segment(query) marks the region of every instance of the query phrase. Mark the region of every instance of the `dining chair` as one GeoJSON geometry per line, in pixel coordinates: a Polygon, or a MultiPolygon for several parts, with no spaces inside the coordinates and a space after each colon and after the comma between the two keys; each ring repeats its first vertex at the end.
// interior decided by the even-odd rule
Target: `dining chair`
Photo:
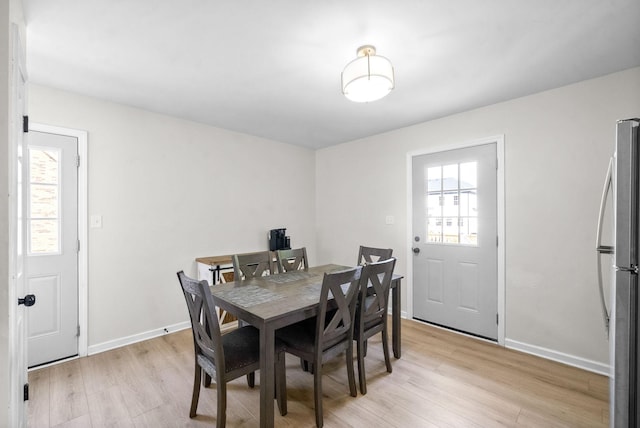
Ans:
{"type": "Polygon", "coordinates": [[[370,263],[364,266],[360,278],[360,289],[354,328],[354,338],[357,343],[357,352],[359,383],[361,393],[366,395],[366,380],[364,358],[366,354],[366,344],[368,339],[381,332],[384,357],[387,371],[391,374],[392,370],[389,352],[387,327],[388,313],[388,301],[390,286],[396,259],[391,259],[370,263]]]}
{"type": "Polygon", "coordinates": [[[359,247],[358,260],[357,264],[362,266],[366,264],[378,261],[386,260],[391,258],[393,250],[389,249],[376,248],[372,247],[361,246],[359,247]]]}
{"type": "MultiPolygon", "coordinates": [[[[232,322],[237,321],[237,317],[230,313],[225,310],[218,308],[219,319],[221,324],[227,324],[232,322]]],[[[233,282],[235,277],[233,271],[227,271],[225,272],[220,272],[220,283],[224,283],[233,282]]]]}
{"type": "MultiPolygon", "coordinates": [[[[250,388],[254,386],[254,372],[259,369],[260,353],[259,332],[255,327],[249,326],[242,327],[222,335],[217,317],[213,298],[206,280],[198,281],[190,278],[181,271],[177,274],[186,301],[191,321],[194,344],[195,363],[193,391],[189,417],[195,417],[199,399],[201,383],[205,383],[202,378],[202,371],[215,380],[217,392],[217,428],[225,428],[226,421],[227,383],[246,374],[250,388]]],[[[276,353],[275,374],[276,397],[280,412],[283,416],[287,413],[286,394],[285,356],[282,342],[276,340],[275,347],[276,353]]]]}
{"type": "Polygon", "coordinates": [[[346,350],[346,362],[350,395],[355,397],[357,393],[354,370],[353,357],[353,331],[355,312],[355,305],[358,297],[360,273],[362,268],[357,267],[333,273],[325,273],[321,287],[318,313],[317,317],[284,327],[276,331],[276,335],[284,344],[286,352],[293,354],[306,361],[312,362],[314,369],[314,397],[316,424],[318,428],[323,427],[322,392],[322,364],[336,357],[346,350]],[[328,300],[331,293],[332,300],[328,300]]]}
{"type": "Polygon", "coordinates": [[[272,253],[269,251],[258,252],[232,255],[232,262],[234,270],[234,276],[235,280],[240,280],[267,275],[274,274],[276,267],[274,262],[272,253]]]}
{"type": "Polygon", "coordinates": [[[278,250],[276,254],[279,271],[282,273],[292,271],[303,269],[308,269],[308,261],[306,247],[301,247],[303,248],[284,250],[278,250]]]}

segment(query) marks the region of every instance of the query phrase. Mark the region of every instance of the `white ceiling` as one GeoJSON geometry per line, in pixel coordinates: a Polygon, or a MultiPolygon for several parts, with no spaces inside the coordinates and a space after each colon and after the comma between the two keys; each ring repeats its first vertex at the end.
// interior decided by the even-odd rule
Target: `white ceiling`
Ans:
{"type": "Polygon", "coordinates": [[[622,70],[640,65],[640,1],[636,0],[322,0],[54,0],[24,0],[27,29],[27,62],[30,81],[252,135],[313,148],[321,148],[622,70]],[[375,44],[378,53],[393,61],[397,87],[385,99],[367,104],[351,103],[341,94],[340,74],[345,65],[356,57],[356,49],[363,44],[375,44]]]}

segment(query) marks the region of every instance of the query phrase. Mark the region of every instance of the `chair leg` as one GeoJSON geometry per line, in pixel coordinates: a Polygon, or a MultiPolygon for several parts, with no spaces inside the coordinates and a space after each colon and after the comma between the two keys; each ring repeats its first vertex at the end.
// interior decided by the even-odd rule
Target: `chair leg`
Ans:
{"type": "Polygon", "coordinates": [[[388,373],[392,373],[392,369],[390,357],[389,353],[388,338],[386,323],[382,331],[383,349],[386,367],[388,373]]]}
{"type": "Polygon", "coordinates": [[[348,347],[346,353],[346,361],[348,378],[350,394],[351,396],[356,397],[357,395],[357,389],[355,381],[354,367],[353,362],[353,339],[350,339],[348,347]]]}
{"type": "Polygon", "coordinates": [[[226,403],[227,405],[226,382],[220,378],[219,380],[220,376],[217,376],[217,380],[218,380],[216,385],[217,389],[217,411],[216,420],[217,418],[216,427],[219,428],[225,428],[226,422],[226,403]]]}
{"type": "Polygon", "coordinates": [[[196,412],[198,404],[201,385],[201,381],[202,369],[196,363],[195,367],[193,387],[192,398],[191,406],[189,415],[191,419],[196,416],[196,412]]]}
{"type": "Polygon", "coordinates": [[[322,395],[322,366],[320,362],[316,359],[314,374],[314,400],[315,408],[316,424],[317,428],[322,428],[323,424],[323,418],[322,395]]]}
{"type": "Polygon", "coordinates": [[[357,360],[359,380],[360,391],[364,396],[367,392],[366,385],[366,379],[364,361],[364,349],[366,342],[363,338],[359,337],[357,341],[357,360]]]}
{"type": "Polygon", "coordinates": [[[301,358],[300,357],[300,361],[301,369],[306,372],[309,372],[309,362],[301,358]]]}
{"type": "Polygon", "coordinates": [[[275,357],[277,358],[276,363],[277,364],[275,372],[276,374],[276,397],[281,416],[285,416],[288,412],[287,407],[286,373],[285,356],[285,352],[281,352],[275,357]]]}
{"type": "Polygon", "coordinates": [[[247,381],[247,383],[250,388],[254,388],[255,384],[255,372],[252,372],[246,375],[247,381]]]}

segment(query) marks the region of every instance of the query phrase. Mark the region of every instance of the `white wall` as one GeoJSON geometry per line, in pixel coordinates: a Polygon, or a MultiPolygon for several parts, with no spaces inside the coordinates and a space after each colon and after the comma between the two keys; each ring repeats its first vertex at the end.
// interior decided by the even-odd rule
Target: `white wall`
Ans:
{"type": "Polygon", "coordinates": [[[508,345],[523,348],[531,346],[544,353],[548,350],[555,357],[568,354],[573,363],[581,359],[608,365],[608,344],[605,338],[596,280],[595,230],[600,195],[609,157],[613,151],[616,119],[640,116],[640,67],[584,82],[317,151],[316,155],[317,261],[354,262],[359,244],[394,248],[399,273],[406,273],[408,252],[406,158],[408,152],[456,144],[500,134],[505,135],[506,285],[506,336],[508,345]],[[385,225],[386,215],[395,216],[395,225],[385,225]]]}
{"type": "Polygon", "coordinates": [[[189,320],[175,273],[183,268],[187,274],[196,275],[195,258],[268,249],[267,234],[270,228],[286,227],[294,246],[307,246],[311,260],[315,260],[315,155],[311,150],[257,138],[31,84],[29,103],[30,121],[88,131],[89,215],[103,215],[103,229],[89,229],[89,347],[189,320]]]}

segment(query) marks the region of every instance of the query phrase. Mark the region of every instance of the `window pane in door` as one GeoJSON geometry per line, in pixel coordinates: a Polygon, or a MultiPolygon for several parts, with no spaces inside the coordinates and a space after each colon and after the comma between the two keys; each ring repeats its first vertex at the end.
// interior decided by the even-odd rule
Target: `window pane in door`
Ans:
{"type": "Polygon", "coordinates": [[[442,187],[444,191],[449,190],[458,190],[458,164],[452,164],[450,165],[446,165],[442,166],[442,187]]]}
{"type": "Polygon", "coordinates": [[[30,253],[35,254],[40,254],[55,253],[59,252],[59,241],[58,220],[30,220],[30,253]]]}
{"type": "Polygon", "coordinates": [[[28,249],[30,254],[39,254],[60,253],[60,248],[59,181],[59,162],[61,151],[54,149],[40,149],[36,147],[29,147],[29,186],[28,217],[29,239],[28,249]]]}
{"type": "Polygon", "coordinates": [[[58,187],[54,185],[35,184],[31,184],[31,189],[30,208],[31,218],[58,218],[58,187]]]}
{"type": "Polygon", "coordinates": [[[477,208],[477,197],[475,189],[473,190],[461,190],[460,199],[460,216],[474,217],[478,215],[477,208]]]}
{"type": "Polygon", "coordinates": [[[431,167],[427,169],[427,190],[429,193],[434,192],[439,192],[442,190],[441,185],[442,168],[438,166],[439,167],[431,167]]]}
{"type": "Polygon", "coordinates": [[[437,193],[427,195],[427,212],[428,217],[440,217],[442,212],[441,205],[441,197],[439,192],[437,193]]]}
{"type": "Polygon", "coordinates": [[[428,242],[437,243],[442,242],[442,218],[438,217],[432,217],[427,220],[427,228],[428,242]]]}
{"type": "Polygon", "coordinates": [[[428,242],[435,243],[461,244],[468,245],[477,245],[477,219],[478,215],[477,206],[477,161],[457,163],[426,168],[427,180],[427,193],[426,197],[428,224],[428,242]]]}
{"type": "Polygon", "coordinates": [[[55,150],[47,150],[30,148],[29,150],[30,160],[29,158],[30,166],[29,172],[30,174],[30,182],[35,183],[58,184],[59,169],[58,171],[59,152],[55,150]]]}

